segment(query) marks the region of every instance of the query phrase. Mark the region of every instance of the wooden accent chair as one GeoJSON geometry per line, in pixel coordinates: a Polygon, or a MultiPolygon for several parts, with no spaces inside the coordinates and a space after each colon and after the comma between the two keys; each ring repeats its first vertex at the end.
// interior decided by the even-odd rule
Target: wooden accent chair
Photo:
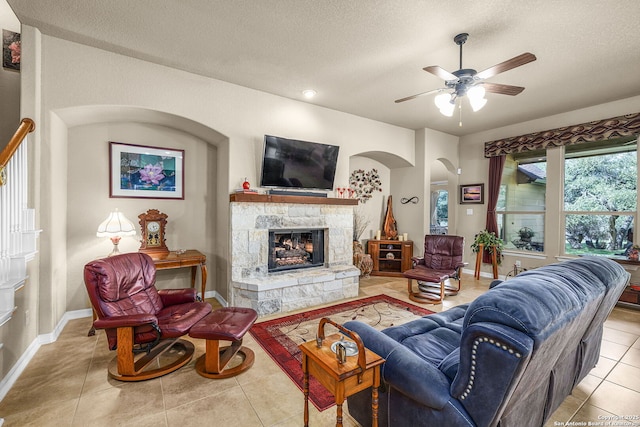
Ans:
{"type": "Polygon", "coordinates": [[[410,299],[417,302],[436,304],[442,302],[446,295],[456,295],[460,289],[460,269],[465,265],[463,261],[464,238],[460,236],[440,235],[425,235],[424,257],[412,257],[413,268],[402,273],[408,280],[408,290],[410,299]],[[412,280],[418,281],[418,290],[414,292],[412,280]],[[452,285],[450,279],[457,280],[457,285],[452,285]]]}
{"type": "Polygon", "coordinates": [[[192,343],[178,338],[188,333],[191,327],[212,311],[210,303],[198,302],[195,288],[156,290],[155,285],[156,269],[151,258],[143,253],[129,253],[92,261],[84,266],[84,281],[97,318],[94,322],[95,329],[105,329],[109,348],[118,352],[109,366],[109,374],[112,378],[123,381],[140,381],[158,377],[175,371],[190,361],[193,355],[194,347],[192,343]]]}

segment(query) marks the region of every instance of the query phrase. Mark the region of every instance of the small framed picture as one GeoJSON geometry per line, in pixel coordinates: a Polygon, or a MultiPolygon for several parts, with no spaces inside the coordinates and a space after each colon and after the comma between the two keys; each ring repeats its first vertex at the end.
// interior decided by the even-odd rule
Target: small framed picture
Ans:
{"type": "Polygon", "coordinates": [[[484,184],[471,184],[469,185],[460,185],[460,204],[484,204],[484,184]]]}
{"type": "Polygon", "coordinates": [[[110,198],[145,198],[168,199],[184,199],[184,150],[180,150],[165,148],[110,142],[109,160],[110,164],[110,198]]]}
{"type": "Polygon", "coordinates": [[[3,67],[7,69],[19,71],[20,70],[21,52],[21,41],[20,34],[12,31],[3,29],[2,35],[3,53],[3,67]]]}

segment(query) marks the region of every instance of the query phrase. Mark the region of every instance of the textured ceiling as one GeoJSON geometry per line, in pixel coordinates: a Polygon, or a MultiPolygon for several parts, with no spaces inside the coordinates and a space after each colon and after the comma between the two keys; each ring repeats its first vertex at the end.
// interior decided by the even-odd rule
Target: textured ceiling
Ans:
{"type": "Polygon", "coordinates": [[[304,100],[301,91],[311,87],[318,92],[313,104],[412,129],[427,127],[456,135],[467,134],[633,96],[640,95],[640,43],[637,38],[640,15],[639,0],[530,0],[526,1],[470,0],[445,1],[439,0],[149,0],[7,0],[21,22],[38,28],[44,33],[294,99],[304,100]],[[452,38],[461,31],[471,34],[463,49],[463,67],[480,71],[527,51],[535,54],[538,60],[494,77],[488,81],[527,87],[519,96],[487,94],[488,103],[480,112],[472,113],[465,99],[462,112],[463,127],[459,127],[457,113],[451,119],[440,115],[430,95],[396,105],[393,100],[444,86],[442,80],[422,70],[424,66],[439,65],[450,72],[458,69],[459,51],[452,38]]]}

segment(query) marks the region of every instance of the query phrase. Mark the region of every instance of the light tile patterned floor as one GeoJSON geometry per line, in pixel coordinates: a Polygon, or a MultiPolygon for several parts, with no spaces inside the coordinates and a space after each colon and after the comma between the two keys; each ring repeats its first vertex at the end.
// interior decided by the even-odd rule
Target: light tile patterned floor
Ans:
{"type": "MultiPolygon", "coordinates": [[[[247,333],[244,343],[256,352],[255,366],[238,377],[221,380],[208,380],[195,373],[192,362],[175,373],[153,380],[137,383],[125,383],[107,379],[106,366],[115,354],[107,349],[104,332],[99,331],[94,338],[86,336],[92,319],[86,318],[69,322],[57,341],[41,348],[0,405],[0,416],[5,419],[4,426],[137,426],[218,426],[229,425],[238,427],[267,426],[279,427],[298,426],[302,424],[303,394],[247,333]]],[[[545,427],[565,425],[569,421],[598,421],[601,416],[640,415],[640,311],[616,307],[606,323],[601,357],[597,366],[562,404],[545,427]]],[[[407,301],[405,279],[372,277],[361,281],[360,297],[383,293],[407,301]]],[[[434,311],[441,311],[472,300],[487,290],[490,279],[475,280],[468,274],[463,279],[463,291],[455,297],[448,297],[443,304],[426,307],[434,311]]],[[[321,413],[311,406],[310,426],[335,426],[335,409],[331,408],[321,413]]],[[[196,358],[204,352],[204,341],[192,340],[196,346],[196,358]]],[[[347,416],[345,426],[357,426],[355,422],[347,416]]]]}

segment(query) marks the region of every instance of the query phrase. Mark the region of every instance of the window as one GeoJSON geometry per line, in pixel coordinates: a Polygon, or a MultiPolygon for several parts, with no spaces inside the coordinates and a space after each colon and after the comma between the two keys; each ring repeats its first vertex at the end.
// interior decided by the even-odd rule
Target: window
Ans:
{"type": "Polygon", "coordinates": [[[430,234],[448,234],[448,190],[439,190],[432,192],[432,214],[430,228],[430,234]]]}
{"type": "Polygon", "coordinates": [[[497,205],[497,219],[500,238],[504,240],[506,249],[535,252],[544,252],[544,246],[546,179],[546,159],[543,153],[529,152],[526,157],[522,156],[507,155],[503,172],[500,193],[497,205]]]}
{"type": "Polygon", "coordinates": [[[612,256],[625,254],[626,250],[633,244],[633,226],[636,221],[637,209],[637,141],[634,137],[616,140],[565,147],[564,199],[565,253],[573,255],[583,254],[612,256]]]}

